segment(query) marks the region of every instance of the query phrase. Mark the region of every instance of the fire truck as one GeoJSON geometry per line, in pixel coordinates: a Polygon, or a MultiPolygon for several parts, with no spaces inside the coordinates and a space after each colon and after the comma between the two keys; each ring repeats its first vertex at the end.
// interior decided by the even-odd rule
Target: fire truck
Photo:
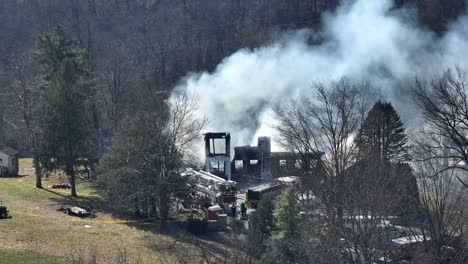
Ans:
{"type": "Polygon", "coordinates": [[[248,187],[246,198],[249,207],[252,208],[257,208],[258,202],[262,199],[266,198],[271,199],[273,199],[280,194],[282,189],[283,189],[283,186],[277,183],[265,183],[267,184],[263,184],[249,188],[248,187]]]}
{"type": "Polygon", "coordinates": [[[196,187],[196,191],[200,194],[210,198],[212,204],[226,204],[235,203],[237,199],[237,190],[235,181],[229,181],[217,176],[207,172],[201,170],[197,171],[192,169],[188,169],[182,173],[182,176],[189,177],[189,181],[196,187]]]}
{"type": "Polygon", "coordinates": [[[287,177],[281,177],[276,179],[270,183],[266,183],[256,186],[248,188],[247,193],[247,197],[246,197],[248,205],[252,208],[256,208],[259,201],[263,198],[274,199],[280,194],[282,190],[289,187],[290,188],[299,189],[301,186],[301,181],[299,177],[293,176],[289,176],[287,177]]]}

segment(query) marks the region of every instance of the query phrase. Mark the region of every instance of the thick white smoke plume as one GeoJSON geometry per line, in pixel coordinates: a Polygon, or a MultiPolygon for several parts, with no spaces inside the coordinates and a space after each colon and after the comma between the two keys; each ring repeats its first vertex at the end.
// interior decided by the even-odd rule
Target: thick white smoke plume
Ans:
{"type": "Polygon", "coordinates": [[[232,132],[233,146],[246,145],[256,142],[256,136],[275,136],[269,125],[271,117],[270,113],[272,105],[307,94],[312,83],[319,81],[326,82],[346,77],[352,80],[367,81],[376,88],[384,99],[392,101],[404,120],[409,122],[412,110],[398,88],[404,80],[418,77],[430,77],[449,67],[459,66],[467,69],[467,61],[464,57],[468,52],[468,17],[461,17],[444,36],[438,37],[416,26],[416,15],[414,10],[395,10],[391,0],[358,0],[345,2],[335,13],[323,15],[324,26],[321,32],[312,32],[305,30],[286,34],[273,45],[252,50],[243,49],[223,60],[213,73],[189,74],[176,89],[187,89],[199,96],[199,114],[209,120],[207,131],[222,132],[232,132]],[[309,39],[321,39],[320,45],[308,45],[309,39]]]}

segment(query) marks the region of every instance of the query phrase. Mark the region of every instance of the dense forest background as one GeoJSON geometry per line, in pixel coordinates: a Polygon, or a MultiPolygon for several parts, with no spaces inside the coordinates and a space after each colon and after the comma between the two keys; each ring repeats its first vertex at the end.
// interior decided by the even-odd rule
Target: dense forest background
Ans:
{"type": "MultiPolygon", "coordinates": [[[[160,107],[162,99],[167,97],[178,80],[190,72],[213,70],[225,57],[242,48],[253,48],[267,44],[281,32],[303,28],[319,28],[321,13],[335,9],[340,0],[142,0],[0,0],[0,147],[9,146],[25,151],[31,147],[26,135],[24,112],[18,111],[18,105],[34,108],[35,93],[18,94],[13,91],[19,87],[36,87],[39,70],[29,52],[37,35],[60,24],[87,49],[87,69],[96,83],[95,92],[89,104],[89,121],[99,142],[111,135],[113,129],[126,113],[143,108],[160,107]],[[25,103],[26,95],[31,98],[25,103]]],[[[395,0],[397,6],[408,6],[415,9],[420,25],[436,32],[443,32],[446,26],[465,10],[466,2],[458,0],[395,0]]],[[[29,109],[30,118],[34,119],[33,111],[29,109]]]]}

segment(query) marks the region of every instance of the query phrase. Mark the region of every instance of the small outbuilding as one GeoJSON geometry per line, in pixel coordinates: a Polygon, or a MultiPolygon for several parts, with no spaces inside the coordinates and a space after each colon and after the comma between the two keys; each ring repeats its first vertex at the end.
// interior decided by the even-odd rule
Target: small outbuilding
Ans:
{"type": "Polygon", "coordinates": [[[0,150],[0,176],[17,176],[19,172],[19,152],[11,148],[5,148],[7,149],[0,150]]]}

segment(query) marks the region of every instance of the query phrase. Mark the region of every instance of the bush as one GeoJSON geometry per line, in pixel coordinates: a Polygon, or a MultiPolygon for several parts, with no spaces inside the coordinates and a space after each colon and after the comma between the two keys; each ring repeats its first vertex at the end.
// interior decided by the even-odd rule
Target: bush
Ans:
{"type": "Polygon", "coordinates": [[[244,221],[240,219],[232,219],[230,226],[234,234],[240,234],[245,233],[244,221]]]}
{"type": "Polygon", "coordinates": [[[187,227],[188,231],[192,233],[197,235],[206,234],[208,231],[208,223],[206,220],[194,219],[189,219],[188,222],[187,227]]]}

